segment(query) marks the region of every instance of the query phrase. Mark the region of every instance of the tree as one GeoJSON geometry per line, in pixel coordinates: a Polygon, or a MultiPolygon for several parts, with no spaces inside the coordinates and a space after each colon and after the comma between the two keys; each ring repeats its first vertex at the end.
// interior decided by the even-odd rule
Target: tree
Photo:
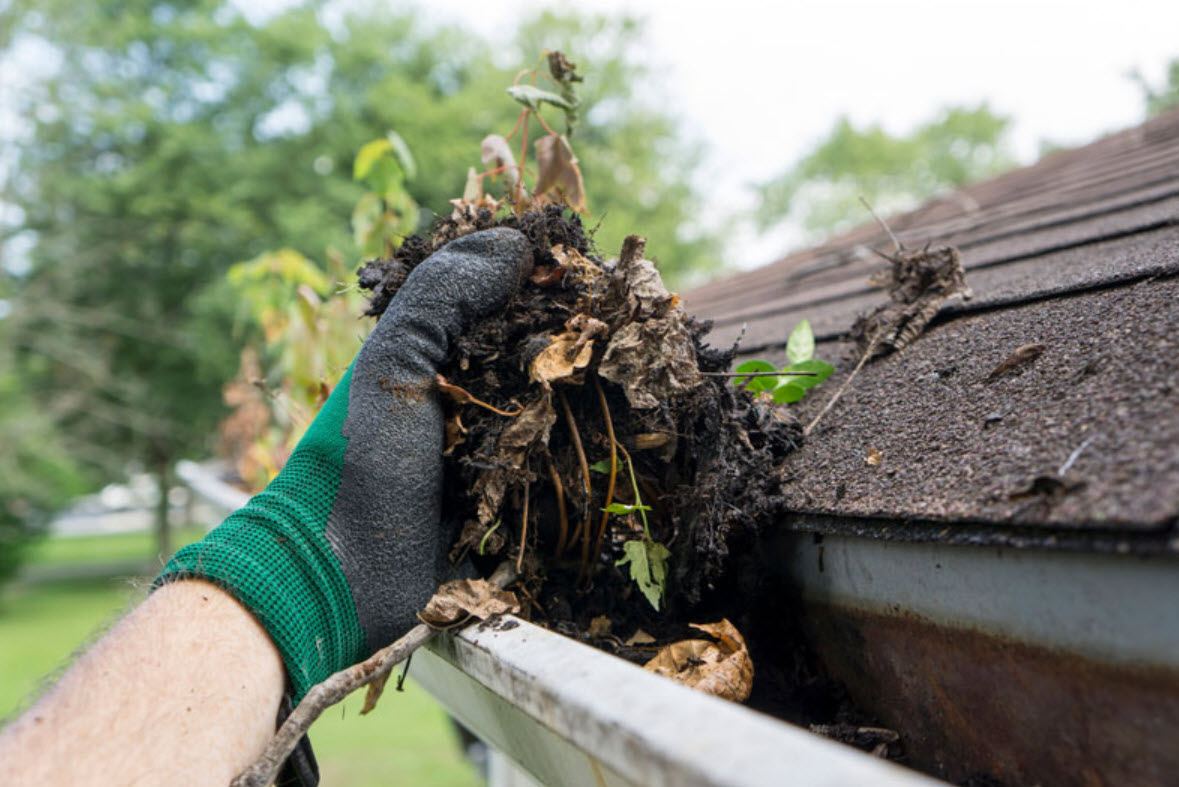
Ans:
{"type": "Polygon", "coordinates": [[[1179,106],[1179,57],[1170,61],[1163,83],[1157,86],[1151,84],[1140,71],[1135,70],[1130,73],[1130,77],[1140,88],[1148,117],[1154,117],[1174,107],[1179,106]]]}
{"type": "MultiPolygon", "coordinates": [[[[411,15],[371,11],[324,22],[324,2],[306,2],[256,25],[219,0],[96,2],[80,5],[62,0],[13,0],[0,10],[0,27],[11,45],[33,41],[52,66],[48,75],[7,100],[29,128],[12,142],[11,174],[0,200],[20,208],[0,231],[28,247],[12,270],[11,313],[4,321],[14,348],[15,378],[51,418],[63,452],[111,477],[133,463],[153,470],[165,492],[172,464],[180,455],[207,453],[223,410],[219,391],[237,367],[242,332],[253,330],[230,298],[200,296],[234,264],[272,249],[289,248],[316,259],[332,248],[343,260],[359,258],[347,225],[353,205],[364,189],[350,178],[353,154],[364,142],[395,129],[416,153],[419,176],[406,186],[419,205],[441,213],[462,189],[468,164],[478,164],[479,142],[488,132],[511,127],[518,107],[503,93],[512,73],[494,66],[492,45],[455,30],[425,31],[411,15]]],[[[585,69],[602,80],[596,89],[622,106],[586,116],[578,146],[591,188],[591,210],[608,221],[599,238],[608,252],[627,231],[645,232],[671,273],[706,263],[710,239],[692,239],[691,153],[673,144],[676,128],[667,113],[626,106],[627,89],[638,73],[625,59],[638,43],[638,27],[629,21],[565,20],[543,14],[510,49],[535,55],[537,39],[581,35],[572,48],[605,53],[585,69]],[[614,186],[624,168],[633,183],[614,186]]],[[[166,496],[161,493],[160,550],[167,553],[166,496]]]]}
{"type": "Polygon", "coordinates": [[[877,125],[857,129],[846,117],[839,119],[826,139],[784,173],[759,186],[760,205],[755,218],[761,230],[790,218],[813,233],[829,233],[861,222],[864,214],[858,200],[862,196],[883,213],[912,208],[931,196],[1000,172],[1014,164],[1004,139],[1010,120],[993,112],[985,102],[975,107],[948,107],[937,118],[919,126],[908,136],[894,136],[877,125]]]}

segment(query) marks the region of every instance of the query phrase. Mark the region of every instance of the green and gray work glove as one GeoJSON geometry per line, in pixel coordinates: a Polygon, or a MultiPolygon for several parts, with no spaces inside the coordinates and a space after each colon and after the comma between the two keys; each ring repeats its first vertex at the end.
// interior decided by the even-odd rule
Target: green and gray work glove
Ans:
{"type": "Polygon", "coordinates": [[[444,425],[434,381],[457,336],[476,321],[506,307],[529,269],[532,255],[524,235],[512,229],[496,229],[471,234],[451,242],[414,269],[278,476],[259,494],[200,541],[177,552],[156,581],[156,585],[182,578],[200,578],[216,583],[235,596],[265,626],[284,660],[294,704],[315,684],[391,642],[416,624],[415,616],[447,573],[448,535],[440,525],[444,425]]]}

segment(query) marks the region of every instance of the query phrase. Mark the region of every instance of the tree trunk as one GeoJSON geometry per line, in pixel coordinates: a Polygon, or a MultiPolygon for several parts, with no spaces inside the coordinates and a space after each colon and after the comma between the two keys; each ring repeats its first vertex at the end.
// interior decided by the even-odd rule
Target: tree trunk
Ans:
{"type": "Polygon", "coordinates": [[[159,497],[157,504],[155,518],[155,527],[157,539],[157,552],[161,559],[166,561],[172,553],[171,535],[169,521],[169,505],[168,494],[171,484],[170,462],[165,458],[157,459],[156,474],[159,497]]]}

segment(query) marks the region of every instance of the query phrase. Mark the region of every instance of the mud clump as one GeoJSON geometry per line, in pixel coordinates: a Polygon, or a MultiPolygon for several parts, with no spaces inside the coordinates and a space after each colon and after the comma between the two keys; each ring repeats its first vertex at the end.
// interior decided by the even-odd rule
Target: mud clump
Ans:
{"type": "Polygon", "coordinates": [[[645,259],[643,239],[631,235],[615,261],[600,257],[575,214],[555,204],[507,218],[496,218],[495,205],[462,204],[427,235],[408,238],[390,258],[367,263],[360,271],[360,285],[373,293],[367,314],[380,316],[413,267],[451,239],[496,225],[519,229],[533,243],[534,273],[505,311],[474,326],[458,342],[437,383],[447,402],[446,489],[457,490],[444,504],[444,518],[456,531],[452,560],[471,559],[485,572],[509,558],[521,567],[519,586],[533,620],[585,639],[593,618],[609,618],[616,652],[629,633],[641,628],[659,637],[679,632],[733,568],[731,545],[755,543],[758,528],[781,512],[779,467],[783,458],[801,442],[802,432],[793,415],[734,386],[730,379],[711,375],[728,369],[733,355],[701,342],[708,326],[692,319],[664,286],[654,263],[645,259]],[[621,561],[632,541],[663,545],[670,555],[658,612],[621,561]]]}

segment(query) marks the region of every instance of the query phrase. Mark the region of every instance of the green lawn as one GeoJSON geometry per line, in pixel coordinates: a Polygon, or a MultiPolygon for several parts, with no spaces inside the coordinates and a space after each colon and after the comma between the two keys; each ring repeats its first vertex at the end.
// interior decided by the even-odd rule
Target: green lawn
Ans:
{"type": "MultiPolygon", "coordinates": [[[[61,538],[48,538],[34,544],[29,548],[29,560],[30,564],[59,566],[72,564],[129,562],[137,560],[146,562],[158,560],[155,539],[151,533],[137,532],[123,534],[61,538]]],[[[206,529],[199,527],[188,527],[174,530],[172,534],[174,547],[179,547],[202,538],[206,529]]]]}
{"type": "MultiPolygon", "coordinates": [[[[374,713],[359,717],[363,696],[360,692],[326,713],[312,729],[311,737],[320,763],[324,785],[424,785],[428,787],[471,787],[480,783],[471,767],[461,757],[454,734],[441,708],[417,686],[407,683],[405,692],[388,691],[374,713]]],[[[72,653],[94,637],[144,594],[147,580],[106,579],[102,580],[38,582],[8,587],[0,591],[0,719],[10,715],[49,676],[67,663],[72,653]]],[[[91,555],[90,560],[110,563],[142,556],[145,542],[151,558],[150,543],[120,535],[108,537],[117,544],[93,543],[87,553],[69,542],[92,539],[51,540],[39,546],[38,558],[64,563],[77,562],[78,555],[91,555]]]]}

